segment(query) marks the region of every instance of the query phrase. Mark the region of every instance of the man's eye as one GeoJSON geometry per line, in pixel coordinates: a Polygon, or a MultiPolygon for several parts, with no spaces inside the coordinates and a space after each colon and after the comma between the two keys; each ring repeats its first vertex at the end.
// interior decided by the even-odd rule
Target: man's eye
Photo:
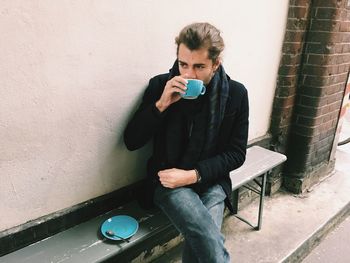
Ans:
{"type": "Polygon", "coordinates": [[[181,69],[182,68],[186,68],[188,66],[185,64],[180,64],[181,69]]]}

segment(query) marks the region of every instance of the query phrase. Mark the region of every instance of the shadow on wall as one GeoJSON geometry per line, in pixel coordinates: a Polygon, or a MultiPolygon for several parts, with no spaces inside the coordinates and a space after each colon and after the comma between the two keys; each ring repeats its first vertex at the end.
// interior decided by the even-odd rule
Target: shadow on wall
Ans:
{"type": "Polygon", "coordinates": [[[146,175],[146,167],[147,161],[150,156],[152,146],[152,142],[150,142],[140,149],[132,152],[126,149],[123,137],[123,133],[128,122],[134,114],[141,102],[144,91],[146,87],[144,87],[132,106],[130,111],[121,121],[122,125],[115,129],[119,131],[116,135],[116,140],[109,153],[107,153],[99,169],[99,173],[105,189],[106,193],[111,192],[126,186],[137,182],[143,179],[146,175]]]}

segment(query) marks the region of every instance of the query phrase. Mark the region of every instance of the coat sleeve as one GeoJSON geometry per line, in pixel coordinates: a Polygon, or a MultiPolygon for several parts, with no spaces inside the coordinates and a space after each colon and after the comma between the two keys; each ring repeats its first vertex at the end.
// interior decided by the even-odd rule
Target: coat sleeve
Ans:
{"type": "Polygon", "coordinates": [[[132,151],[140,148],[145,145],[148,141],[152,139],[163,119],[166,112],[161,113],[155,106],[156,101],[159,99],[164,88],[162,81],[156,77],[151,79],[148,86],[145,91],[140,105],[127,125],[124,132],[124,141],[127,148],[132,151]]]}
{"type": "MultiPolygon", "coordinates": [[[[249,113],[249,106],[247,90],[243,87],[243,95],[241,95],[240,107],[239,108],[236,116],[233,121],[234,121],[229,132],[228,141],[223,143],[224,145],[219,152],[219,153],[211,158],[198,162],[196,168],[200,174],[204,184],[213,184],[225,176],[229,176],[229,172],[240,167],[244,163],[245,159],[247,144],[249,120],[248,121],[249,113]]],[[[229,117],[226,121],[230,121],[229,117]]]]}

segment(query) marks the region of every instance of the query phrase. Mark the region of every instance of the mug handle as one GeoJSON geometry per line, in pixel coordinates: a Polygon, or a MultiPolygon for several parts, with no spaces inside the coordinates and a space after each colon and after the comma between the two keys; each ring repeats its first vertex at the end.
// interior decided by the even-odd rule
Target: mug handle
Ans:
{"type": "Polygon", "coordinates": [[[202,90],[200,94],[203,95],[204,95],[206,91],[206,88],[203,84],[202,89],[202,90]]]}

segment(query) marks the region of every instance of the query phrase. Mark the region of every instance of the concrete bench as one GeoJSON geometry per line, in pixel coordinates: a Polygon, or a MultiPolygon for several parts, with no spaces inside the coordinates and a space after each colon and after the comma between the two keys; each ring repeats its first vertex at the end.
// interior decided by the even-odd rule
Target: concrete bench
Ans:
{"type": "MultiPolygon", "coordinates": [[[[45,239],[1,257],[0,262],[13,263],[67,262],[128,262],[142,255],[147,259],[146,251],[151,251],[155,246],[164,244],[179,234],[162,212],[158,210],[146,211],[139,208],[135,201],[130,203],[97,217],[45,239]],[[104,221],[112,216],[124,214],[132,216],[138,220],[139,224],[139,228],[136,234],[130,238],[130,242],[116,241],[110,241],[100,235],[99,228],[104,221]]],[[[240,168],[230,173],[233,184],[233,190],[236,196],[238,196],[238,187],[245,186],[249,182],[254,181],[259,186],[260,190],[247,186],[252,190],[259,193],[260,197],[259,219],[256,229],[260,229],[263,209],[263,201],[265,192],[266,176],[272,169],[286,160],[284,155],[257,146],[253,146],[247,150],[247,158],[245,164],[240,168]]],[[[236,208],[238,211],[238,197],[236,199],[236,208]]],[[[251,225],[248,221],[236,216],[251,225]]]]}

